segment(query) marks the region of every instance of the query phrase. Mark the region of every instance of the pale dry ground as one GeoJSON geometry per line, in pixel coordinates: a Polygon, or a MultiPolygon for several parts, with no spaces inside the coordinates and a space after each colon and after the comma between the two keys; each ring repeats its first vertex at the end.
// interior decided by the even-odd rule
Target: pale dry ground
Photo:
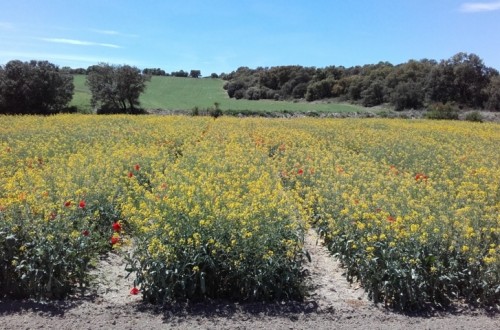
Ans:
{"type": "Polygon", "coordinates": [[[349,285],[343,276],[343,270],[322,245],[317,243],[318,237],[311,230],[306,239],[306,247],[310,253],[313,262],[307,264],[309,293],[304,302],[288,302],[268,304],[263,303],[241,304],[229,302],[216,302],[201,304],[171,306],[164,309],[159,309],[141,302],[140,295],[133,296],[128,293],[132,285],[132,279],[125,279],[124,262],[120,256],[112,254],[101,262],[96,272],[98,279],[94,292],[83,298],[77,298],[62,302],[55,302],[43,304],[29,301],[0,301],[0,329],[170,329],[341,329],[500,329],[500,314],[489,314],[483,310],[472,310],[468,308],[457,308],[452,311],[436,313],[432,315],[410,315],[391,312],[370,302],[362,288],[349,285]]]}

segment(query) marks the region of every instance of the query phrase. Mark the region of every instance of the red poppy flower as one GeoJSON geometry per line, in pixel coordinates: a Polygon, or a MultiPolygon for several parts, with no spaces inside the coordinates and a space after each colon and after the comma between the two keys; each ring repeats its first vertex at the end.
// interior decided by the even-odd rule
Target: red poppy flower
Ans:
{"type": "Polygon", "coordinates": [[[303,169],[299,169],[297,172],[298,175],[302,175],[304,173],[303,169]]]}
{"type": "Polygon", "coordinates": [[[82,233],[82,235],[86,237],[89,236],[90,232],[87,230],[83,230],[82,233]]]}
{"type": "Polygon", "coordinates": [[[120,239],[120,238],[116,236],[112,236],[111,239],[111,244],[114,245],[118,243],[119,243],[120,239]]]}
{"type": "Polygon", "coordinates": [[[79,203],[79,208],[81,208],[81,209],[85,208],[86,204],[87,203],[83,200],[82,199],[79,203]]]}
{"type": "Polygon", "coordinates": [[[139,164],[135,164],[134,169],[137,171],[141,170],[140,169],[140,165],[139,164]]]}
{"type": "Polygon", "coordinates": [[[422,173],[417,173],[415,177],[416,182],[417,181],[420,181],[425,180],[425,182],[428,178],[429,177],[422,173]]]}
{"type": "Polygon", "coordinates": [[[71,201],[66,201],[64,204],[65,207],[70,207],[72,203],[71,201]]]}
{"type": "Polygon", "coordinates": [[[115,221],[112,225],[112,227],[115,232],[119,232],[121,230],[121,226],[120,223],[116,222],[115,221]]]}
{"type": "Polygon", "coordinates": [[[392,223],[396,221],[396,220],[393,216],[389,216],[388,215],[387,220],[392,223]]]}
{"type": "Polygon", "coordinates": [[[129,178],[132,178],[134,176],[132,172],[129,172],[128,175],[129,178]]]}
{"type": "Polygon", "coordinates": [[[130,294],[133,295],[137,295],[140,291],[139,289],[134,286],[130,291],[130,294]]]}

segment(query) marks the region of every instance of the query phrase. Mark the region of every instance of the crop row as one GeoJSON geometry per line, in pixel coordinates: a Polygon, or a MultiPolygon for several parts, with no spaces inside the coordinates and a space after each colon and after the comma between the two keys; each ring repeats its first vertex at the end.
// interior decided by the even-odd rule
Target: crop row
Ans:
{"type": "Polygon", "coordinates": [[[428,304],[445,305],[457,299],[483,304],[497,304],[500,296],[500,155],[495,151],[500,141],[499,125],[443,122],[389,120],[242,119],[230,118],[211,119],[191,117],[55,116],[51,117],[1,117],[0,134],[0,284],[9,296],[62,297],[78,288],[85,291],[91,283],[88,273],[98,255],[123,245],[129,252],[127,268],[145,299],[156,303],[208,297],[264,300],[302,297],[305,293],[303,267],[307,254],[303,247],[304,236],[311,225],[323,236],[327,246],[346,268],[347,280],[360,282],[374,300],[399,309],[421,308],[428,304]]]}

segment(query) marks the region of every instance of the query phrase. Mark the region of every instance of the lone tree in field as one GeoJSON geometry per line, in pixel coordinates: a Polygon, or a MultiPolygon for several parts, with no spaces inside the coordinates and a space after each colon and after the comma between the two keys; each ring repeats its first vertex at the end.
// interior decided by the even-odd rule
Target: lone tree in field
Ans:
{"type": "Polygon", "coordinates": [[[101,63],[101,64],[89,67],[86,84],[87,84],[92,94],[91,103],[92,107],[97,108],[97,113],[119,113],[136,114],[144,112],[140,108],[139,98],[141,93],[146,89],[146,83],[151,77],[142,74],[138,68],[127,65],[117,66],[101,63]]]}
{"type": "Polygon", "coordinates": [[[73,78],[71,75],[64,72],[55,65],[46,61],[36,61],[24,62],[17,60],[12,60],[3,67],[0,66],[0,114],[52,114],[64,111],[67,109],[68,104],[72,99],[74,89],[73,78]]]}
{"type": "Polygon", "coordinates": [[[189,76],[192,78],[197,78],[201,77],[201,71],[199,70],[191,70],[189,76]]]}

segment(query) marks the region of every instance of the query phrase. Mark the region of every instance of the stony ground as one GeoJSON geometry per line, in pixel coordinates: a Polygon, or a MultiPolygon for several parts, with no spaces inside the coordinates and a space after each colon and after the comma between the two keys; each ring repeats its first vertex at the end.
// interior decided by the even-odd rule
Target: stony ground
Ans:
{"type": "Polygon", "coordinates": [[[343,276],[343,270],[320,243],[314,233],[310,232],[306,240],[306,247],[311,254],[312,262],[307,264],[310,295],[302,302],[287,302],[268,304],[263,303],[241,304],[230,302],[217,302],[187,305],[179,305],[161,309],[142,303],[140,295],[130,295],[133,280],[126,278],[123,258],[116,254],[112,254],[100,262],[95,274],[98,280],[92,293],[83,297],[71,299],[62,302],[40,303],[29,301],[0,301],[0,329],[169,329],[314,329],[447,329],[500,329],[500,314],[488,312],[484,310],[474,310],[469,307],[457,307],[450,311],[429,313],[425,315],[413,315],[394,313],[370,302],[362,288],[349,285],[343,276]]]}

